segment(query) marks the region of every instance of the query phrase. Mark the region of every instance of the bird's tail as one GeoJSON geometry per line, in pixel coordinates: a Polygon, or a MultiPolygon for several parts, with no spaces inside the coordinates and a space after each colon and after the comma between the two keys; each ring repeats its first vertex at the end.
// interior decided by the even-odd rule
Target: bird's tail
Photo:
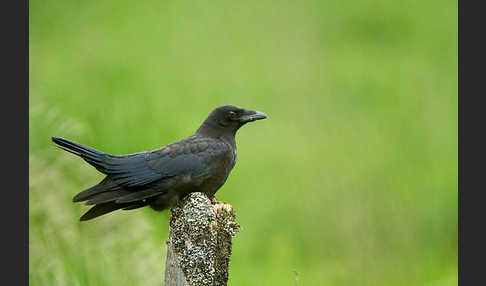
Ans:
{"type": "Polygon", "coordinates": [[[135,192],[120,185],[112,179],[114,175],[120,173],[120,168],[113,160],[113,156],[61,137],[52,137],[52,141],[60,148],[66,151],[74,154],[82,158],[101,172],[108,175],[98,184],[79,193],[72,198],[73,202],[87,201],[85,205],[95,205],[80,218],[81,221],[89,220],[119,209],[128,210],[144,207],[150,202],[152,197],[160,193],[152,190],[147,190],[135,192]]]}
{"type": "Polygon", "coordinates": [[[61,137],[53,136],[51,139],[58,147],[66,151],[76,155],[82,158],[101,172],[106,174],[107,170],[106,169],[106,165],[105,161],[108,154],[69,140],[61,137]]]}

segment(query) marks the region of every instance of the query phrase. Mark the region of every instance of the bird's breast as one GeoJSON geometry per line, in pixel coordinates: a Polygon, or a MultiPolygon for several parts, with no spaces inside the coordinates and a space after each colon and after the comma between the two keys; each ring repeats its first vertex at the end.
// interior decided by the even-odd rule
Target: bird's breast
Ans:
{"type": "Polygon", "coordinates": [[[236,158],[235,159],[236,154],[232,152],[226,152],[224,155],[216,159],[217,160],[211,169],[208,175],[202,183],[200,187],[200,190],[205,193],[211,198],[216,192],[226,181],[233,167],[234,167],[236,158]]]}

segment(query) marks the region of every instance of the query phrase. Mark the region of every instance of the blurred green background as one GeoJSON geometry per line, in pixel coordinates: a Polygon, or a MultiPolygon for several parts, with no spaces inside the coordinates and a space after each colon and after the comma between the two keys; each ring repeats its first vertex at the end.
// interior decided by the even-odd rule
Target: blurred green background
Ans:
{"type": "Polygon", "coordinates": [[[157,213],[148,208],[130,211],[119,211],[85,223],[77,221],[88,207],[70,202],[74,194],[97,183],[103,176],[82,160],[53,146],[50,136],[61,136],[112,154],[125,154],[157,148],[192,134],[213,108],[226,103],[267,112],[269,119],[249,124],[237,133],[238,161],[226,184],[217,192],[217,199],[233,204],[243,229],[234,239],[229,285],[296,285],[296,272],[301,285],[457,285],[457,155],[457,1],[360,1],[111,1],[74,1],[30,0],[30,138],[29,263],[30,285],[162,285],[169,212],[157,213]]]}

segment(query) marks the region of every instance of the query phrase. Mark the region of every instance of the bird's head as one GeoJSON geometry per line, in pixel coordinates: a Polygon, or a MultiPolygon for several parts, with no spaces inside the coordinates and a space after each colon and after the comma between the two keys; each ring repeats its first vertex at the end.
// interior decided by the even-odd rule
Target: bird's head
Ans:
{"type": "Polygon", "coordinates": [[[204,122],[198,130],[198,132],[202,132],[208,135],[216,135],[222,132],[234,135],[239,128],[249,122],[250,122],[267,118],[267,115],[263,113],[258,111],[250,110],[231,105],[224,105],[216,108],[212,111],[204,122]]]}

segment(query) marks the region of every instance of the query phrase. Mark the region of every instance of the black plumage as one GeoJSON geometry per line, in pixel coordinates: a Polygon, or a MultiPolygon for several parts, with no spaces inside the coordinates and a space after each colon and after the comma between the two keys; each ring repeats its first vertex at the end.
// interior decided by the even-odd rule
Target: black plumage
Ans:
{"type": "Polygon", "coordinates": [[[154,150],[125,155],[111,155],[60,137],[52,137],[53,142],[59,147],[82,158],[106,176],[100,183],[73,196],[73,202],[79,202],[86,201],[86,205],[95,205],[79,219],[88,220],[119,209],[128,210],[143,207],[148,205],[155,210],[160,211],[176,205],[178,201],[191,192],[204,192],[209,198],[213,198],[215,193],[225,182],[236,161],[236,151],[235,134],[240,127],[249,122],[266,118],[264,113],[228,105],[215,108],[194,134],[186,138],[154,150]]]}

